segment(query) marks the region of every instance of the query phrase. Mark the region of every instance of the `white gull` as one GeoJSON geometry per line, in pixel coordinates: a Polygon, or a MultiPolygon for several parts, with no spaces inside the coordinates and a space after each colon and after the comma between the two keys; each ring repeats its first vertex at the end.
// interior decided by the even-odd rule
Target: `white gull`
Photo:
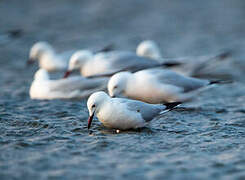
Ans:
{"type": "Polygon", "coordinates": [[[226,64],[224,60],[232,56],[231,51],[225,51],[212,55],[208,55],[196,57],[192,57],[172,58],[174,59],[168,58],[163,58],[161,51],[159,47],[155,41],[149,40],[145,40],[140,43],[137,47],[136,51],[138,56],[146,57],[153,60],[157,61],[161,63],[167,62],[169,63],[173,61],[174,62],[180,64],[177,66],[173,66],[169,67],[170,69],[183,75],[195,77],[205,77],[210,78],[208,77],[217,78],[221,78],[225,77],[230,76],[231,72],[226,71],[224,72],[219,72],[217,71],[217,67],[221,67],[226,64]]]}
{"type": "Polygon", "coordinates": [[[69,60],[71,56],[75,51],[74,50],[66,51],[62,53],[57,53],[53,47],[47,42],[46,42],[41,41],[36,43],[31,47],[29,55],[29,59],[27,63],[30,64],[36,61],[38,61],[39,65],[39,67],[46,70],[50,72],[53,71],[55,71],[66,70],[68,66],[69,60]]]}
{"type": "Polygon", "coordinates": [[[149,40],[143,40],[145,41],[140,42],[136,49],[136,54],[139,56],[145,57],[159,61],[164,61],[164,59],[163,59],[161,54],[162,54],[160,49],[158,45],[157,45],[155,41],[149,40]]]}
{"type": "Polygon", "coordinates": [[[205,80],[189,77],[184,76],[173,71],[164,69],[155,68],[153,69],[142,70],[135,73],[127,72],[121,72],[116,74],[111,77],[108,83],[108,91],[111,97],[127,97],[133,99],[140,100],[148,103],[157,104],[165,102],[171,102],[180,101],[182,102],[190,100],[195,96],[198,91],[195,91],[202,87],[208,86],[210,84],[219,83],[219,81],[213,81],[205,80]]]}
{"type": "MultiPolygon", "coordinates": [[[[65,51],[61,53],[57,53],[53,47],[47,42],[41,41],[40,41],[36,43],[31,47],[29,55],[29,59],[27,62],[28,64],[32,64],[33,62],[38,61],[39,65],[39,67],[46,70],[50,72],[55,71],[67,70],[69,61],[71,57],[77,50],[71,50],[65,51]]],[[[94,52],[106,52],[111,50],[114,48],[113,45],[109,44],[110,45],[105,46],[102,48],[94,52]]]]}
{"type": "Polygon", "coordinates": [[[101,90],[105,90],[108,80],[108,78],[98,78],[88,79],[81,76],[75,76],[70,78],[64,79],[55,80],[51,80],[47,71],[43,69],[39,69],[35,74],[34,80],[31,85],[29,92],[31,99],[39,99],[43,100],[45,99],[49,100],[54,99],[75,99],[79,98],[79,99],[88,97],[88,96],[97,91],[101,90]]]}
{"type": "Polygon", "coordinates": [[[90,96],[87,102],[87,107],[89,111],[88,126],[88,130],[90,127],[95,114],[101,123],[102,122],[105,127],[123,130],[140,128],[145,126],[149,122],[153,120],[156,117],[172,109],[180,103],[178,102],[170,103],[163,105],[158,104],[158,105],[149,104],[139,101],[121,98],[111,98],[104,92],[100,91],[95,93],[90,96]]]}
{"type": "Polygon", "coordinates": [[[154,61],[146,57],[142,57],[137,55],[136,53],[127,51],[116,51],[104,52],[98,53],[94,55],[91,51],[87,50],[81,50],[73,54],[70,60],[68,70],[65,75],[64,77],[68,77],[71,72],[77,69],[80,69],[81,75],[85,77],[98,76],[108,75],[109,76],[117,72],[122,71],[128,71],[135,72],[143,69],[162,66],[162,67],[172,65],[176,65],[173,63],[174,64],[170,64],[167,62],[161,63],[157,61],[154,61]]]}

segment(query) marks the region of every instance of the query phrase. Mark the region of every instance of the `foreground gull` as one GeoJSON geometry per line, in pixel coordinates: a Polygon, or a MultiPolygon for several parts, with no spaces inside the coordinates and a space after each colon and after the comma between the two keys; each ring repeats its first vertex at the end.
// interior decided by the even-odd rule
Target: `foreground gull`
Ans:
{"type": "Polygon", "coordinates": [[[157,105],[149,104],[142,102],[134,100],[119,98],[111,98],[104,92],[100,91],[95,93],[90,96],[87,102],[87,107],[89,111],[88,126],[88,130],[90,127],[95,114],[105,127],[113,128],[123,130],[140,128],[145,126],[145,125],[156,117],[172,109],[176,106],[180,104],[179,102],[170,103],[163,105],[157,105]]]}
{"type": "Polygon", "coordinates": [[[172,60],[173,61],[180,64],[177,66],[173,66],[168,68],[183,75],[195,77],[214,78],[221,78],[225,77],[230,76],[231,72],[218,72],[216,68],[224,65],[222,64],[226,64],[222,61],[228,58],[232,56],[231,51],[224,51],[213,55],[209,55],[196,57],[187,57],[171,59],[167,58],[163,58],[159,47],[156,42],[155,42],[151,40],[146,40],[141,42],[138,46],[136,50],[138,56],[146,57],[153,60],[163,63],[167,61],[169,64],[172,60]]]}
{"type": "Polygon", "coordinates": [[[71,72],[77,69],[80,69],[81,75],[85,77],[96,76],[101,76],[106,75],[110,76],[117,72],[122,71],[127,71],[136,72],[136,71],[148,68],[163,66],[167,66],[176,65],[175,62],[171,64],[167,62],[161,63],[157,61],[154,61],[146,57],[143,57],[139,56],[132,52],[126,51],[114,51],[97,53],[95,56],[91,51],[87,50],[80,50],[82,51],[77,51],[71,58],[69,64],[68,70],[65,75],[64,78],[68,77],[71,72]]]}
{"type": "Polygon", "coordinates": [[[108,83],[108,91],[111,97],[127,97],[133,99],[140,100],[148,103],[157,104],[167,102],[174,102],[179,101],[184,102],[192,99],[197,91],[194,90],[204,87],[210,84],[219,83],[219,81],[213,81],[197,79],[198,78],[187,77],[170,70],[155,68],[153,69],[142,70],[135,73],[127,72],[121,72],[116,74],[111,77],[108,83]]]}
{"type": "Polygon", "coordinates": [[[54,99],[70,99],[85,98],[97,91],[106,89],[106,85],[108,81],[108,78],[97,78],[89,79],[79,76],[75,76],[70,78],[57,80],[50,80],[49,75],[47,71],[43,69],[39,69],[35,74],[34,80],[31,85],[29,93],[31,98],[34,99],[40,99],[44,100],[45,99],[49,100],[54,99]]]}
{"type": "Polygon", "coordinates": [[[53,71],[58,71],[67,69],[68,65],[69,59],[74,52],[75,51],[68,51],[58,54],[55,50],[49,43],[40,41],[42,42],[38,42],[33,45],[30,51],[28,63],[30,64],[34,62],[34,61],[38,61],[39,63],[39,67],[46,70],[50,72],[53,71]]]}

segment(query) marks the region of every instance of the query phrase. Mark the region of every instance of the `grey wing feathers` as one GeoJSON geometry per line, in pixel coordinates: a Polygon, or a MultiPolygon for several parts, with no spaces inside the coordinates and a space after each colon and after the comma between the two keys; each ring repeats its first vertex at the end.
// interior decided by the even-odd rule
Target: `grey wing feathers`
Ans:
{"type": "Polygon", "coordinates": [[[50,90],[53,91],[59,91],[68,92],[76,90],[85,90],[92,89],[104,86],[106,87],[107,81],[109,79],[105,78],[89,79],[84,78],[79,76],[80,77],[75,77],[66,79],[54,80],[50,82],[50,90]]]}
{"type": "Polygon", "coordinates": [[[187,77],[179,74],[170,70],[156,68],[154,69],[145,70],[157,77],[158,81],[165,84],[168,84],[183,88],[185,93],[202,87],[208,84],[210,82],[206,80],[196,79],[198,78],[187,77]]]}
{"type": "Polygon", "coordinates": [[[156,117],[156,116],[160,114],[161,111],[165,109],[165,106],[159,105],[148,104],[143,102],[132,100],[124,99],[120,99],[120,101],[126,104],[128,109],[128,110],[133,111],[140,113],[142,117],[146,122],[150,121],[156,117]]]}
{"type": "Polygon", "coordinates": [[[116,73],[124,71],[136,72],[140,70],[151,68],[163,65],[158,62],[153,60],[138,56],[135,53],[123,51],[113,51],[102,55],[102,57],[104,61],[109,63],[110,70],[104,73],[102,73],[90,76],[87,78],[105,77],[109,77],[115,74],[116,73]]]}
{"type": "Polygon", "coordinates": [[[121,70],[135,72],[142,69],[154,67],[158,65],[160,65],[160,63],[156,61],[142,57],[138,56],[134,53],[128,52],[119,52],[116,55],[111,57],[112,64],[111,65],[112,68],[119,71],[121,70]]]}

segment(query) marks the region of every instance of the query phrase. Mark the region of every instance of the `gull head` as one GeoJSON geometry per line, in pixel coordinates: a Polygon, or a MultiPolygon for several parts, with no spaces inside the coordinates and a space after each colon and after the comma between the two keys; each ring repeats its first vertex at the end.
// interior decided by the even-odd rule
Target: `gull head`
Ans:
{"type": "Polygon", "coordinates": [[[129,72],[119,72],[121,73],[117,73],[111,77],[109,81],[107,86],[109,94],[112,97],[124,97],[125,89],[126,91],[128,81],[133,74],[129,72]]]}
{"type": "Polygon", "coordinates": [[[49,75],[47,71],[43,69],[40,69],[35,73],[34,78],[35,82],[37,80],[38,81],[49,80],[49,75]]]}
{"type": "Polygon", "coordinates": [[[33,45],[30,51],[29,56],[29,60],[26,62],[29,64],[33,63],[35,61],[40,59],[43,54],[48,53],[53,53],[54,51],[53,47],[48,43],[46,42],[41,42],[43,41],[39,42],[38,42],[33,45]]]}
{"type": "Polygon", "coordinates": [[[161,54],[160,50],[158,46],[154,41],[150,40],[144,40],[146,41],[142,41],[138,46],[136,52],[138,56],[146,57],[151,59],[155,59],[156,60],[161,58],[161,54]]]}
{"type": "Polygon", "coordinates": [[[88,125],[88,129],[90,128],[94,115],[98,113],[101,107],[106,100],[108,100],[109,96],[104,92],[103,91],[100,91],[93,93],[88,99],[87,103],[87,107],[89,111],[88,125]]]}
{"type": "Polygon", "coordinates": [[[75,52],[71,57],[69,63],[68,69],[64,76],[64,78],[68,77],[72,71],[82,68],[84,64],[88,61],[93,58],[93,53],[89,50],[82,50],[75,52]]]}

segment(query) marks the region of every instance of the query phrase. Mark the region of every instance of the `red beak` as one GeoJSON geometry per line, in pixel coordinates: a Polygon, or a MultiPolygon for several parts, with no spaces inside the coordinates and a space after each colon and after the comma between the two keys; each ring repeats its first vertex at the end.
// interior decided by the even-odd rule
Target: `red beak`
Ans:
{"type": "Polygon", "coordinates": [[[66,73],[65,73],[63,78],[67,78],[71,73],[71,71],[66,71],[66,73]]]}
{"type": "Polygon", "coordinates": [[[91,125],[93,119],[94,113],[90,116],[89,115],[88,122],[88,129],[90,129],[91,125]]]}

